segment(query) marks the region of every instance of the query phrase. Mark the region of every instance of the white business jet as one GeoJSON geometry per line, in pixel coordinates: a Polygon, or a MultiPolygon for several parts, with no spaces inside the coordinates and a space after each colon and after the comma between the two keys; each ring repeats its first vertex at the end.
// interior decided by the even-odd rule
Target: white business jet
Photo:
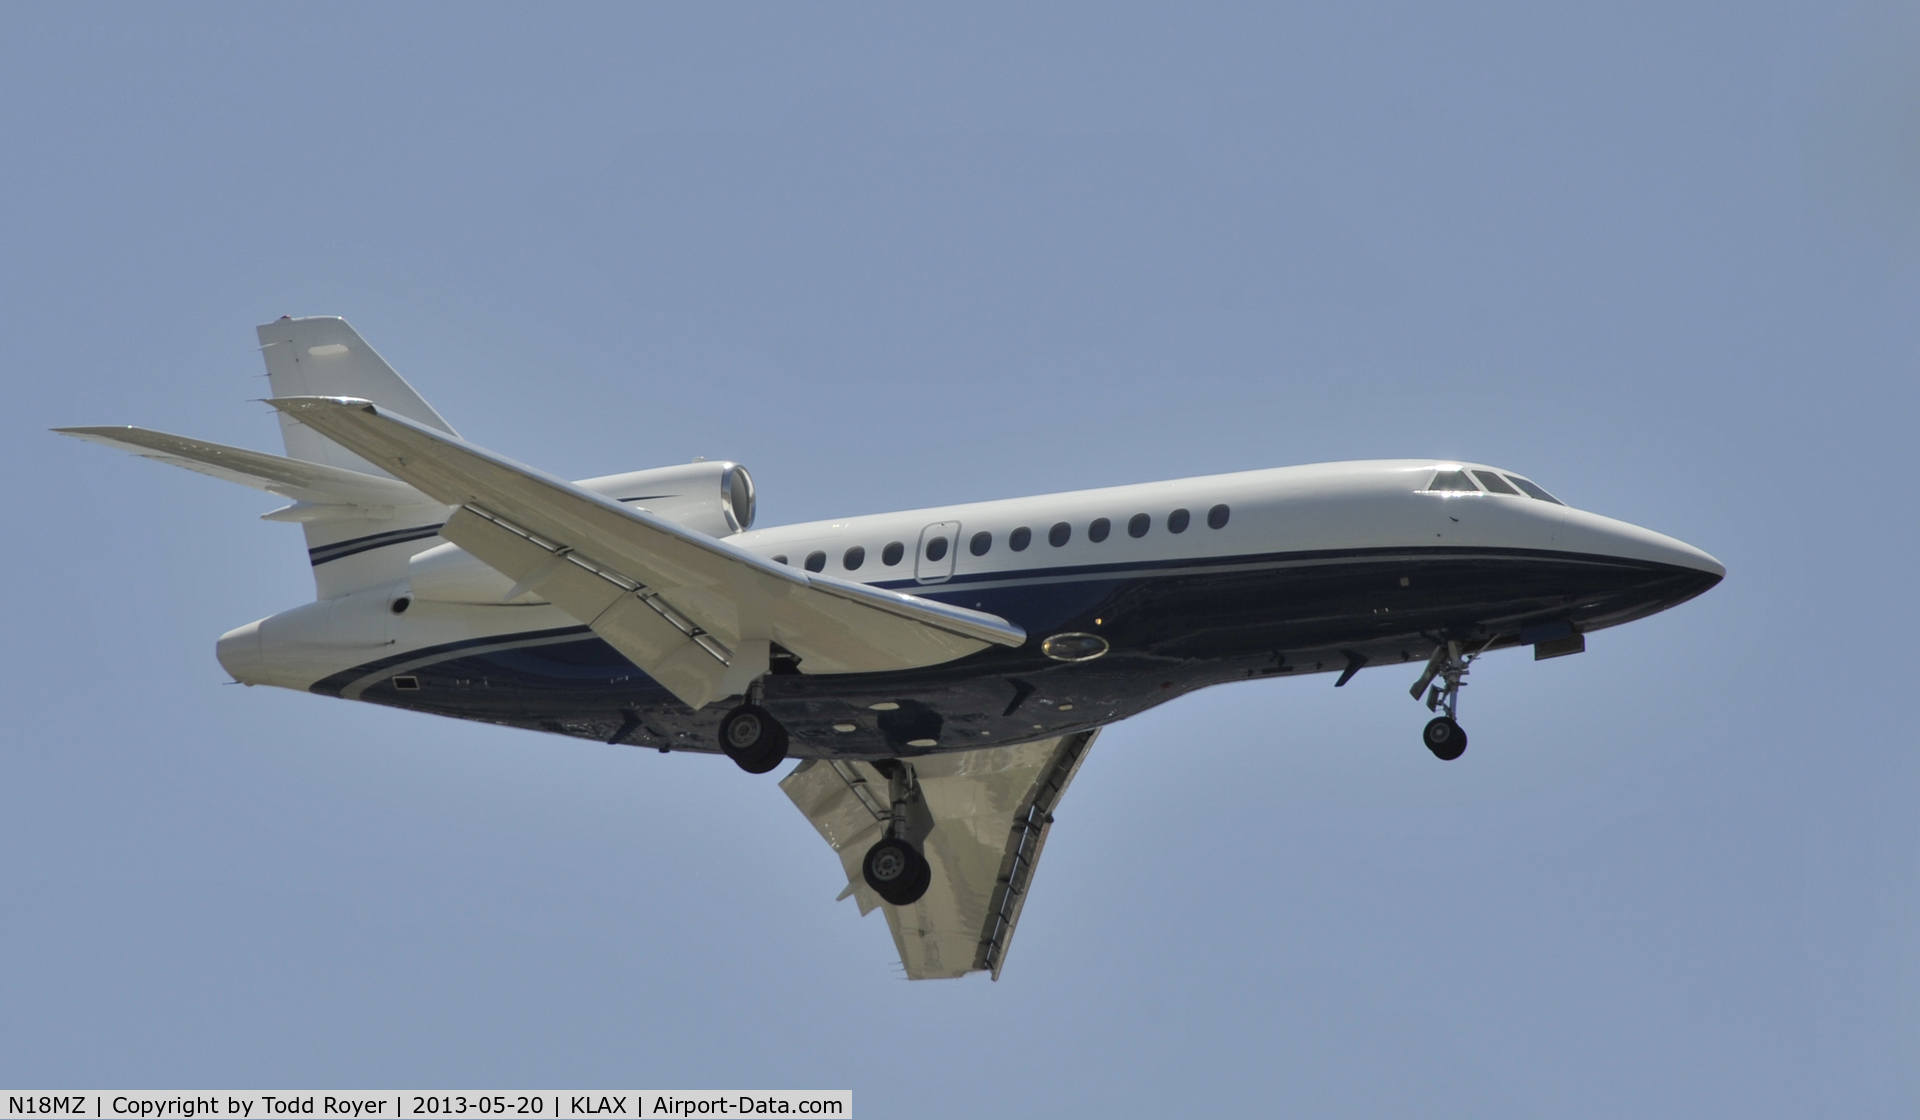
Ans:
{"type": "Polygon", "coordinates": [[[838,854],[862,913],[883,908],[910,978],[999,974],[1056,807],[1101,727],[1205,686],[1277,675],[1336,674],[1336,688],[1367,666],[1404,665],[1428,710],[1424,744],[1440,760],[1459,759],[1468,741],[1457,720],[1461,688],[1476,657],[1524,644],[1540,659],[1581,652],[1588,633],[1670,608],[1715,586],[1725,570],[1712,556],[1668,536],[1567,506],[1527,477],[1484,464],[1418,459],[1317,464],[755,529],[753,480],[736,462],[702,462],[569,482],[465,442],[342,318],[285,318],[258,328],[288,454],[284,458],[129,426],[58,430],[290,498],[264,518],[303,526],[317,600],[227,632],[217,657],[236,680],[638,747],[722,753],[753,774],[801,759],[780,784],[838,854]]]}

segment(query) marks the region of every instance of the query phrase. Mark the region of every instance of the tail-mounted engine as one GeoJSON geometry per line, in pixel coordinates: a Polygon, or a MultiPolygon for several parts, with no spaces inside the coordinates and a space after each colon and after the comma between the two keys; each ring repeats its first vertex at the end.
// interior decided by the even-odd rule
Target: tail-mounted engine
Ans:
{"type": "Polygon", "coordinates": [[[699,461],[690,464],[631,472],[578,481],[577,485],[650,512],[665,519],[713,536],[724,536],[750,528],[754,518],[755,497],[752,480],[746,468],[736,463],[699,461]]]}

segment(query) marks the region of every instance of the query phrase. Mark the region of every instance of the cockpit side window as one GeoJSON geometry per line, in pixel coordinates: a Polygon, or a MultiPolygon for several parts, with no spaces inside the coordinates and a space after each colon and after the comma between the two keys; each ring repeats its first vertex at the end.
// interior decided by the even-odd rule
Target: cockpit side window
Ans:
{"type": "Polygon", "coordinates": [[[1471,472],[1488,491],[1492,493],[1519,496],[1519,492],[1497,473],[1490,470],[1475,469],[1471,472]]]}
{"type": "Polygon", "coordinates": [[[1432,491],[1477,492],[1478,489],[1465,470],[1443,470],[1436,473],[1426,489],[1432,491]]]}
{"type": "Polygon", "coordinates": [[[1536,484],[1520,476],[1507,474],[1506,478],[1529,496],[1536,499],[1562,505],[1566,504],[1555,497],[1536,484]]]}

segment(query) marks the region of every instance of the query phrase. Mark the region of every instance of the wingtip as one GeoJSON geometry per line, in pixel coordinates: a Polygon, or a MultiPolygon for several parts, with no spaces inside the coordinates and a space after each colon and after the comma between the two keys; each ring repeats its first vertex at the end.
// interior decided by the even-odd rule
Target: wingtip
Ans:
{"type": "Polygon", "coordinates": [[[139,430],[134,425],[110,425],[108,426],[81,426],[59,427],[47,429],[51,432],[85,440],[98,441],[103,437],[108,438],[139,430]]]}

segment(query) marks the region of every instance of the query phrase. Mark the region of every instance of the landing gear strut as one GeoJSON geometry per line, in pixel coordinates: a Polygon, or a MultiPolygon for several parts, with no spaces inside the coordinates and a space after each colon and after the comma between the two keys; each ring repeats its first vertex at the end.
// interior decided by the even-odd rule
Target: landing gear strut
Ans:
{"type": "Polygon", "coordinates": [[[789,737],[784,727],[764,708],[751,702],[733,708],[722,720],[719,730],[719,741],[724,752],[746,772],[756,774],[766,773],[777,767],[787,756],[789,737]]]}
{"type": "Polygon", "coordinates": [[[1465,752],[1468,742],[1467,735],[1456,720],[1459,694],[1472,661],[1478,658],[1492,644],[1490,640],[1478,650],[1463,655],[1459,641],[1448,640],[1437,647],[1422,675],[1409,692],[1417,701],[1424,693],[1429,711],[1443,712],[1427,724],[1423,733],[1423,742],[1436,757],[1444,761],[1456,760],[1465,752]],[[1437,676],[1441,683],[1434,683],[1437,676]]]}
{"type": "Polygon", "coordinates": [[[910,905],[923,897],[931,883],[931,864],[907,838],[910,810],[918,806],[920,795],[916,776],[911,764],[900,760],[888,760],[874,765],[888,778],[893,794],[886,835],[871,847],[864,858],[862,867],[864,880],[885,902],[895,906],[910,905]]]}

